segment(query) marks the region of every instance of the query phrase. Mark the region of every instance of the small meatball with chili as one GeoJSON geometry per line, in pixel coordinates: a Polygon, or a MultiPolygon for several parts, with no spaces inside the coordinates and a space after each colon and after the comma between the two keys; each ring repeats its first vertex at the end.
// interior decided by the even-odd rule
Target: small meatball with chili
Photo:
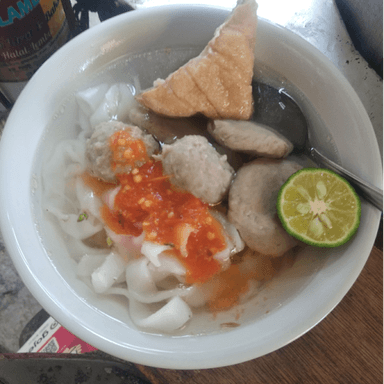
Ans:
{"type": "Polygon", "coordinates": [[[86,158],[88,170],[91,175],[108,182],[116,182],[116,174],[126,173],[130,173],[133,168],[139,167],[145,163],[149,157],[159,150],[159,145],[155,139],[150,135],[144,133],[140,128],[117,121],[109,121],[98,125],[92,135],[87,141],[86,146],[86,158]],[[114,158],[112,150],[112,145],[119,146],[118,151],[114,151],[119,158],[114,158]],[[119,132],[119,136],[113,135],[119,132]],[[137,152],[139,153],[132,153],[132,151],[137,152]]]}

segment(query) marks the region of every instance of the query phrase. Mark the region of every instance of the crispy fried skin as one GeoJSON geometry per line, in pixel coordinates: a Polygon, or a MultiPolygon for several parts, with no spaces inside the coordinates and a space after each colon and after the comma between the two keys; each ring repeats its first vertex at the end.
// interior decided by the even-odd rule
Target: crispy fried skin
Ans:
{"type": "Polygon", "coordinates": [[[159,114],[172,117],[185,117],[200,113],[212,119],[227,119],[246,120],[250,118],[253,110],[252,88],[251,84],[253,73],[255,38],[257,22],[257,3],[253,0],[246,0],[237,4],[230,16],[215,32],[214,36],[209,42],[200,55],[192,59],[165,79],[156,81],[154,87],[138,95],[137,100],[148,108],[159,114]]]}

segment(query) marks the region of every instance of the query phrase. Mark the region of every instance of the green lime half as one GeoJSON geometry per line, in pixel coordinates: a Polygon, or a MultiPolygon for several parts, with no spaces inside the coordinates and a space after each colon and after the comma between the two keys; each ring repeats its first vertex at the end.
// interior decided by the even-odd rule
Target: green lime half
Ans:
{"type": "Polygon", "coordinates": [[[288,233],[305,243],[321,247],[334,247],[342,245],[350,239],[357,230],[360,222],[361,208],[360,200],[355,191],[345,179],[328,169],[312,168],[304,168],[293,174],[280,189],[277,202],[277,212],[283,226],[288,233]]]}

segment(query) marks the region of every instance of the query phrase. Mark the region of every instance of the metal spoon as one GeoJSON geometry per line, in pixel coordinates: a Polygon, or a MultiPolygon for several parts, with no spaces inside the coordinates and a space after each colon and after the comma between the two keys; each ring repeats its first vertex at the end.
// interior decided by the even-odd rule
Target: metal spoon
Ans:
{"type": "Polygon", "coordinates": [[[347,179],[355,189],[357,193],[383,212],[383,191],[355,175],[329,159],[315,148],[311,145],[308,130],[308,123],[301,109],[291,96],[286,93],[284,89],[277,89],[269,85],[253,81],[253,94],[255,105],[255,111],[252,120],[259,123],[269,126],[277,131],[291,141],[294,146],[294,153],[303,153],[320,166],[326,167],[347,179]]]}

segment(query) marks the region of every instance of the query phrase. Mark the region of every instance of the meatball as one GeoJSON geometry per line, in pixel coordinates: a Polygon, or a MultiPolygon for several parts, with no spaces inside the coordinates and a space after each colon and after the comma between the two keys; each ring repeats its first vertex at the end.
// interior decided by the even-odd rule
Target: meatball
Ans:
{"type": "Polygon", "coordinates": [[[187,135],[203,135],[206,133],[207,123],[207,118],[200,116],[196,116],[189,118],[170,118],[155,114],[155,113],[145,108],[139,104],[129,111],[129,117],[131,122],[145,130],[156,138],[160,142],[167,144],[172,144],[174,141],[187,135]]]}
{"type": "Polygon", "coordinates": [[[294,161],[259,158],[243,166],[238,172],[233,182],[229,192],[229,206],[228,217],[238,230],[245,243],[253,250],[263,254],[275,257],[280,256],[299,243],[285,231],[281,224],[277,215],[276,204],[278,193],[280,188],[290,176],[302,167],[294,161]]]}
{"type": "Polygon", "coordinates": [[[223,199],[227,193],[233,177],[234,171],[227,161],[226,155],[221,155],[211,146],[206,138],[201,136],[192,135],[181,138],[170,145],[164,145],[161,153],[158,157],[162,161],[164,173],[171,176],[170,181],[174,185],[188,191],[205,202],[211,204],[219,203],[223,199]]]}
{"type": "Polygon", "coordinates": [[[129,115],[130,121],[152,135],[160,142],[166,144],[171,144],[177,140],[187,135],[199,135],[204,136],[221,155],[227,155],[227,160],[232,167],[236,170],[244,163],[242,154],[233,151],[226,147],[221,145],[216,141],[212,137],[207,130],[208,119],[206,117],[198,115],[186,118],[170,118],[155,114],[155,113],[138,104],[138,105],[131,109],[129,115]]]}
{"type": "MultiPolygon", "coordinates": [[[[111,169],[112,152],[109,145],[109,139],[113,133],[122,130],[128,131],[133,138],[142,140],[145,144],[148,156],[150,156],[159,150],[159,145],[151,135],[147,135],[139,128],[135,126],[130,126],[118,121],[109,121],[98,125],[92,135],[87,141],[86,146],[86,156],[87,166],[90,174],[103,180],[108,182],[112,182],[116,181],[115,172],[111,169]]],[[[128,165],[123,168],[116,169],[116,173],[129,173],[133,167],[128,165]]],[[[143,163],[138,161],[134,166],[139,167],[144,164],[143,163]]]]}
{"type": "Polygon", "coordinates": [[[279,158],[286,157],[293,149],[293,144],[280,134],[271,128],[249,121],[219,120],[214,120],[208,126],[208,130],[218,143],[233,150],[243,152],[248,154],[262,157],[279,158]]]}

